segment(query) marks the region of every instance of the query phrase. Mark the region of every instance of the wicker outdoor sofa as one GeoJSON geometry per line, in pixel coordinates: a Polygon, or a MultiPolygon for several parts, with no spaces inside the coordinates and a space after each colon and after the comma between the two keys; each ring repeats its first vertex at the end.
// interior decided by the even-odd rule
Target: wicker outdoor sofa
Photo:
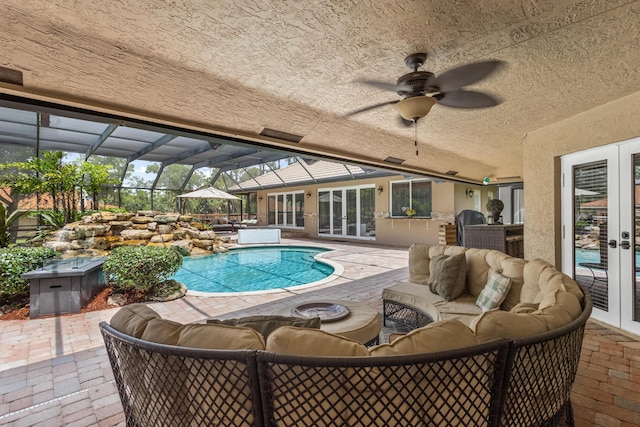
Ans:
{"type": "Polygon", "coordinates": [[[361,344],[317,329],[286,326],[273,330],[266,339],[254,329],[216,323],[183,325],[160,318],[149,306],[138,304],[124,307],[107,323],[100,324],[127,421],[129,426],[200,425],[239,426],[544,426],[574,425],[569,395],[577,370],[585,324],[591,313],[591,299],[576,283],[541,260],[512,263],[506,255],[493,251],[414,245],[410,251],[410,279],[418,281],[385,289],[385,318],[398,318],[408,324],[431,316],[435,321],[386,343],[368,349],[361,344]],[[435,269],[428,270],[433,259],[446,259],[462,252],[468,265],[462,302],[475,290],[469,274],[478,274],[496,269],[510,278],[521,302],[507,296],[500,308],[477,315],[475,322],[446,313],[447,319],[431,308],[446,306],[417,292],[415,300],[409,302],[406,291],[416,285],[430,293],[429,286],[423,283],[435,269]],[[404,299],[395,303],[388,297],[404,299]]]}

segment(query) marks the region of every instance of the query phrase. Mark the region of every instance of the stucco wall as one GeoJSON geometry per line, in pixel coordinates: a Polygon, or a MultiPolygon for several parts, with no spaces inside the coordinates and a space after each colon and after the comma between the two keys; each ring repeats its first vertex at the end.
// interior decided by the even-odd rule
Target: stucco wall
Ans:
{"type": "Polygon", "coordinates": [[[375,195],[376,233],[374,243],[381,244],[407,247],[414,243],[438,244],[439,238],[439,229],[441,224],[454,223],[455,219],[455,214],[464,209],[474,209],[474,198],[467,197],[466,190],[470,187],[481,200],[482,212],[486,214],[484,207],[490,191],[497,197],[497,188],[493,186],[478,186],[448,182],[432,182],[432,218],[389,218],[390,197],[389,190],[391,181],[405,180],[401,175],[389,177],[347,181],[339,183],[328,183],[313,185],[284,187],[257,192],[258,198],[257,218],[260,226],[267,226],[267,194],[287,192],[288,193],[301,191],[305,192],[305,224],[304,229],[296,229],[311,237],[331,237],[325,236],[319,236],[317,230],[318,189],[325,188],[334,188],[372,186],[376,188],[375,195]],[[381,186],[383,190],[380,194],[376,189],[381,186]]]}
{"type": "Polygon", "coordinates": [[[525,259],[541,258],[560,266],[561,257],[561,225],[560,192],[561,188],[560,169],[560,157],[566,154],[630,139],[640,135],[640,92],[606,104],[568,119],[529,133],[523,140],[524,186],[526,219],[524,224],[525,236],[525,259]]]}

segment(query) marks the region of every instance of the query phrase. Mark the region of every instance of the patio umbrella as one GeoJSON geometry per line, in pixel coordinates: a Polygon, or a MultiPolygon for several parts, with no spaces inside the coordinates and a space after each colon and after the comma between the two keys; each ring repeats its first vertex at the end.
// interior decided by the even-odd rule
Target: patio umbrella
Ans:
{"type": "MultiPolygon", "coordinates": [[[[176,196],[182,198],[188,198],[211,199],[221,199],[229,201],[229,200],[242,200],[240,198],[213,187],[206,188],[183,194],[176,196]]],[[[229,203],[227,203],[227,216],[231,217],[229,203]]],[[[240,210],[240,216],[242,219],[242,201],[241,201],[240,210]]]]}
{"type": "Polygon", "coordinates": [[[220,190],[213,187],[206,188],[183,194],[177,196],[177,197],[186,198],[220,199],[233,200],[239,200],[239,198],[230,194],[220,190]]]}

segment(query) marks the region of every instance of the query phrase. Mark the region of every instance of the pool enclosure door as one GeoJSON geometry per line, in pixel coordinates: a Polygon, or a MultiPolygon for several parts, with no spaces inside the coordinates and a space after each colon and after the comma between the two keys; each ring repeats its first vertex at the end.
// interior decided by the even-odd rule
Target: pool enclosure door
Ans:
{"type": "Polygon", "coordinates": [[[375,240],[375,188],[371,185],[366,186],[322,189],[318,189],[318,236],[347,237],[371,240],[375,240]]]}
{"type": "Polygon", "coordinates": [[[640,232],[636,220],[640,214],[640,137],[633,140],[568,155],[562,158],[562,269],[590,291],[593,297],[594,310],[592,316],[607,323],[634,333],[640,333],[640,267],[637,261],[640,232]]]}

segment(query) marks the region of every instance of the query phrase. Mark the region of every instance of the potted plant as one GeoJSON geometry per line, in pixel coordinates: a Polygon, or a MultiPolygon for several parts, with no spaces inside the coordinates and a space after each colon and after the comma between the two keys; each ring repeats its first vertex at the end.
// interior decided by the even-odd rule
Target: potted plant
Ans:
{"type": "Polygon", "coordinates": [[[490,217],[493,219],[492,224],[500,224],[500,214],[504,208],[504,204],[501,200],[496,198],[497,199],[490,199],[487,203],[486,207],[490,217]]]}
{"type": "Polygon", "coordinates": [[[410,218],[414,216],[416,213],[417,212],[413,209],[410,208],[405,210],[405,215],[410,218]]]}

